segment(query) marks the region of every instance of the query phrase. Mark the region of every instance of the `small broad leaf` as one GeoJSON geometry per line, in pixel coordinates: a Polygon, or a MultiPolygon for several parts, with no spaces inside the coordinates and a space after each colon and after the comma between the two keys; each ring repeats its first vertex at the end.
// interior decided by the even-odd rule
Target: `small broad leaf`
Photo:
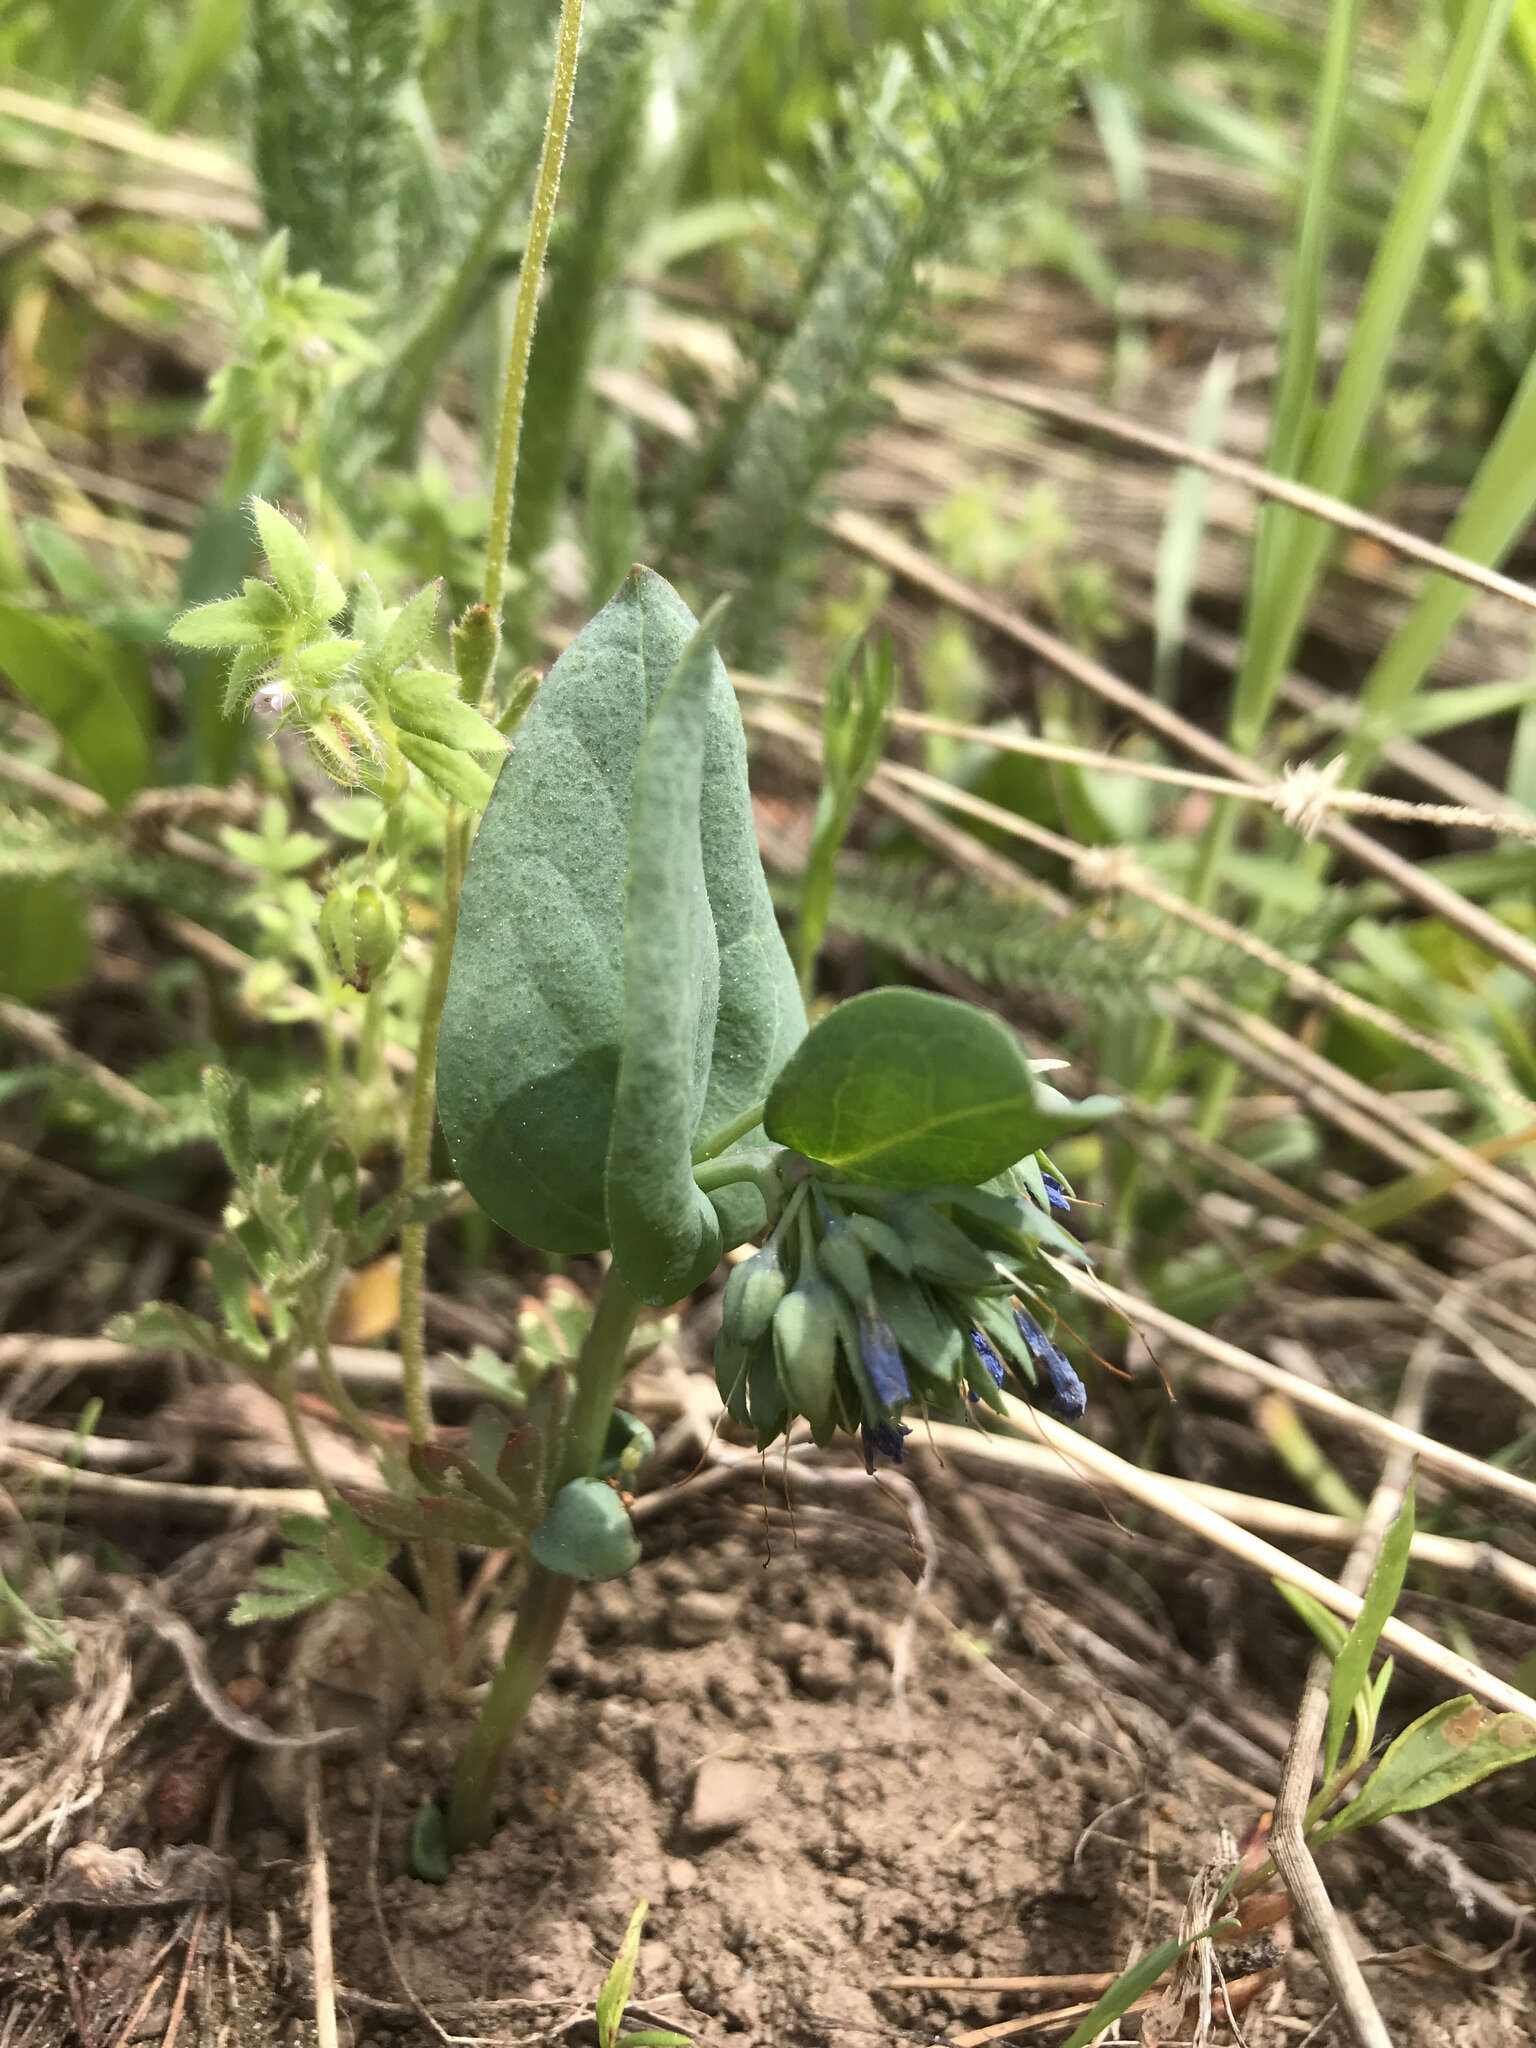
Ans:
{"type": "Polygon", "coordinates": [[[169,641],[182,647],[212,652],[245,647],[261,638],[266,628],[256,617],[252,606],[245,597],[223,599],[198,606],[176,619],[167,630],[169,641]]]}
{"type": "Polygon", "coordinates": [[[0,672],[23,700],[60,734],[82,779],[115,806],[123,805],[147,780],[151,766],[147,733],[151,701],[144,654],[92,625],[33,611],[11,602],[0,602],[0,672]]]}
{"type": "Polygon", "coordinates": [[[1064,1134],[1089,1127],[1119,1107],[1113,1098],[1099,1096],[1074,1104],[1037,1080],[1012,1032],[996,1018],[966,1003],[912,989],[889,987],[845,1001],[816,1024],[786,1064],[769,1094],[764,1126],[771,1138],[847,1175],[886,1188],[919,1189],[939,1183],[980,1183],[1064,1134]]]}
{"type": "Polygon", "coordinates": [[[303,534],[275,507],[258,497],[252,499],[251,504],[260,539],[271,569],[274,581],[293,613],[303,617],[313,612],[317,602],[317,566],[309,545],[303,534]]]}
{"type": "Polygon", "coordinates": [[[1356,1798],[1318,1831],[1318,1840],[1368,1825],[1389,1816],[1422,1809],[1455,1795],[1499,1771],[1536,1758],[1536,1721],[1516,1713],[1489,1713],[1468,1694],[1444,1703],[1421,1717],[1394,1740],[1356,1798]]]}
{"type": "Polygon", "coordinates": [[[598,1995],[595,2014],[600,2048],[615,2048],[636,1971],[642,1926],[648,1910],[648,1900],[641,1899],[634,1910],[614,1962],[598,1995]]]}
{"type": "Polygon", "coordinates": [[[454,801],[473,811],[483,810],[493,791],[493,779],[474,757],[458,748],[410,731],[401,730],[398,735],[399,750],[420,771],[430,784],[454,801]]]}
{"type": "Polygon", "coordinates": [[[218,1144],[237,1181],[245,1187],[254,1179],[257,1164],[248,1086],[244,1079],[223,1068],[209,1065],[202,1072],[202,1092],[218,1144]]]}
{"type": "Polygon", "coordinates": [[[245,1371],[256,1369],[263,1355],[262,1349],[241,1341],[236,1335],[220,1331],[210,1323],[175,1304],[155,1302],[117,1316],[107,1325],[107,1335],[115,1341],[143,1349],[182,1350],[223,1361],[245,1371]]]}
{"type": "Polygon", "coordinates": [[[434,581],[405,603],[387,628],[380,657],[381,665],[386,672],[392,672],[417,656],[431,639],[442,582],[434,581]]]}
{"type": "MultiPolygon", "coordinates": [[[[1414,1488],[1410,1482],[1400,1512],[1385,1535],[1359,1613],[1336,1655],[1330,1688],[1324,1751],[1324,1777],[1330,1780],[1342,1754],[1345,1733],[1352,1713],[1370,1714],[1369,1666],[1383,1627],[1393,1613],[1406,1575],[1414,1530],[1414,1488]]],[[[1362,1720],[1360,1739],[1368,1748],[1371,1730],[1362,1720]]]]}
{"type": "Polygon", "coordinates": [[[275,1562],[258,1570],[256,1587],[243,1590],[228,1618],[235,1626],[245,1626],[261,1620],[284,1619],[350,1591],[347,1579],[322,1553],[308,1549],[290,1549],[275,1562]]]}
{"type": "Polygon", "coordinates": [[[632,1523],[616,1491],[600,1479],[586,1478],[567,1483],[556,1495],[547,1518],[534,1531],[529,1544],[531,1556],[548,1571],[586,1582],[620,1578],[637,1564],[642,1553],[632,1523]]]}
{"type": "Polygon", "coordinates": [[[399,728],[446,747],[500,757],[506,750],[505,738],[476,709],[459,697],[456,677],[443,672],[416,670],[393,676],[384,688],[390,713],[399,728]]]}
{"type": "Polygon", "coordinates": [[[416,1499],[349,1486],[339,1486],[336,1493],[364,1524],[395,1541],[410,1543],[440,1541],[477,1548],[499,1549],[517,1542],[521,1534],[508,1516],[474,1498],[431,1494],[416,1499]]]}
{"type": "Polygon", "coordinates": [[[642,1300],[662,1305],[686,1295],[712,1271],[724,1249],[720,1218],[692,1176],[691,1149],[708,1074],[697,1059],[701,1027],[718,1006],[719,958],[705,878],[699,830],[705,735],[718,659],[709,622],[691,639],[648,723],[635,764],[625,894],[622,1039],[607,1158],[605,1208],[615,1262],[627,1287],[642,1300]]]}

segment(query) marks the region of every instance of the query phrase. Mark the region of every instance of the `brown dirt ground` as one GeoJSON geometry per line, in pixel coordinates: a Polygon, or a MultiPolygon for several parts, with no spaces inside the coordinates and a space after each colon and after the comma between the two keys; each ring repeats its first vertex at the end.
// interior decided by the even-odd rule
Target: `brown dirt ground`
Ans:
{"type": "MultiPolygon", "coordinates": [[[[417,1804],[441,1787],[462,1718],[417,1709],[376,1750],[325,1762],[323,1782],[344,2041],[361,2048],[438,2038],[409,2008],[401,1982],[454,2033],[500,2045],[582,2036],[582,2023],[637,1898],[652,1902],[633,2005],[653,2024],[760,2048],[820,2048],[868,2040],[940,2043],[1014,2015],[1060,2009],[1077,1995],[882,1989],[893,1976],[1051,1975],[1113,1969],[1171,1931],[1200,1867],[1254,1825],[1263,1795],[1175,1734],[1161,1714],[1002,1626],[998,1597],[956,1552],[957,1532],[941,1519],[942,1578],[916,1623],[905,1693],[909,1740],[893,1685],[893,1657],[917,1566],[893,1498],[855,1491],[844,1508],[799,1510],[798,1538],[743,1485],[736,1500],[678,1505],[646,1526],[647,1560],[629,1580],[588,1591],[506,1780],[501,1830],[438,1888],[408,1875],[406,1840],[417,1804]],[[699,1770],[708,1764],[704,1789],[736,1809],[706,1833],[691,1823],[699,1770]],[[379,1897],[394,1959],[382,1943],[368,1892],[377,1797],[379,1897]]],[[[1491,1961],[1500,1933],[1458,1914],[1442,1884],[1378,1848],[1340,1844],[1327,1852],[1327,1881],[1372,1967],[1372,1983],[1398,2048],[1512,2048],[1536,2038],[1526,1966],[1516,1953],[1491,1961]]],[[[228,1941],[188,2003],[181,2042],[264,2048],[312,2041],[306,1863],[292,1762],[246,1756],[235,1775],[228,1941]]],[[[125,1987],[149,1983],[168,1915],[76,1911],[38,1916],[0,1956],[0,2040],[50,2044],[162,2041],[180,1967],[173,1956],[136,2032],[121,2031],[125,1987]]],[[[1274,1981],[1242,2018],[1247,2048],[1344,2048],[1317,1970],[1284,1926],[1227,1954],[1228,1975],[1277,1965],[1274,1981]]],[[[119,1787],[79,1835],[164,1854],[119,1787]]],[[[186,1724],[173,1716],[143,1736],[124,1771],[148,1779],[186,1724]]],[[[10,1874],[25,1897],[43,1871],[34,1850],[10,1874]]],[[[1017,2038],[1060,2043],[1064,2020],[1017,2038]]]]}

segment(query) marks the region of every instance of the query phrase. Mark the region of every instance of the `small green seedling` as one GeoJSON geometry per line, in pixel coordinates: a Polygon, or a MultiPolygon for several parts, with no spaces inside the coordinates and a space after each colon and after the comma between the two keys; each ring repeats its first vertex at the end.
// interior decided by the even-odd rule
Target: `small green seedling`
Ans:
{"type": "Polygon", "coordinates": [[[648,1901],[642,1899],[635,1908],[614,1963],[598,1995],[595,2011],[599,2048],[691,2048],[691,2036],[662,2029],[622,2031],[623,2019],[629,1999],[638,1961],[642,1925],[648,1910],[648,1901]]]}
{"type": "MultiPolygon", "coordinates": [[[[1372,1676],[1371,1665],[1383,1628],[1394,1612],[1406,1577],[1415,1525],[1414,1490],[1410,1484],[1401,1510],[1384,1538],[1359,1614],[1349,1629],[1309,1593],[1278,1580],[1275,1586],[1308,1625],[1333,1663],[1323,1749],[1323,1783],[1306,1810],[1305,1837],[1313,1846],[1393,1816],[1436,1805],[1499,1771],[1536,1759],[1536,1723],[1514,1712],[1490,1713],[1468,1694],[1432,1707],[1394,1738],[1351,1796],[1351,1788],[1369,1765],[1394,1665],[1388,1657],[1372,1676]]],[[[1193,1946],[1239,1924],[1228,1919],[1190,1939],[1164,1943],[1116,1978],[1063,2047],[1087,2048],[1193,1946]]],[[[1268,1858],[1256,1869],[1233,1868],[1220,1890],[1218,1901],[1247,1898],[1274,1883],[1276,1866],[1268,1858]]]]}

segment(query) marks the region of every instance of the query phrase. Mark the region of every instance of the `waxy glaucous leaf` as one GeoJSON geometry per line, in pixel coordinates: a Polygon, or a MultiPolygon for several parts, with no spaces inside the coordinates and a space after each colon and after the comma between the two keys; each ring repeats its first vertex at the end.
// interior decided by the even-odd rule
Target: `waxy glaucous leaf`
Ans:
{"type": "MultiPolygon", "coordinates": [[[[753,828],[741,721],[724,667],[712,650],[695,650],[637,796],[637,770],[649,726],[698,626],[665,580],[640,568],[556,662],[523,726],[480,825],[466,877],[438,1054],[441,1122],[459,1174],[487,1211],[511,1233],[548,1251],[581,1252],[621,1243],[620,1271],[653,1300],[719,1253],[696,1195],[680,1178],[693,1146],[760,1100],[806,1028],[794,973],[773,915],[753,828]],[[648,1059],[625,1015],[654,1017],[663,1003],[687,1029],[667,1029],[665,1110],[652,1116],[638,1096],[648,1059]],[[669,817],[686,837],[663,846],[669,817]],[[615,1128],[624,1064],[626,1109],[615,1128]]],[[[727,1246],[767,1222],[757,1189],[741,1182],[708,1198],[727,1246]]]]}

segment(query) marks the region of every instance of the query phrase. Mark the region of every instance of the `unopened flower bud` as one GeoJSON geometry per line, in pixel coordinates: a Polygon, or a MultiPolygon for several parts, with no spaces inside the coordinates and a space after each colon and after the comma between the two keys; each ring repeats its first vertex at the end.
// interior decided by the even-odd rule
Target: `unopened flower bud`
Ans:
{"type": "Polygon", "coordinates": [[[256,690],[252,699],[252,709],[259,716],[266,718],[275,718],[285,711],[292,700],[292,693],[284,683],[274,681],[263,684],[256,690]]]}
{"type": "Polygon", "coordinates": [[[371,881],[337,883],[323,901],[318,918],[319,935],[328,957],[344,981],[365,992],[394,959],[400,943],[401,925],[398,903],[371,881]]]}
{"type": "Polygon", "coordinates": [[[825,1231],[817,1250],[818,1261],[822,1269],[857,1309],[868,1300],[871,1283],[868,1263],[863,1246],[847,1220],[835,1213],[828,1215],[825,1231]]]}
{"type": "Polygon", "coordinates": [[[776,1237],[771,1235],[760,1250],[733,1268],[723,1295],[722,1329],[735,1343],[751,1346],[768,1330],[789,1283],[782,1262],[776,1237]]]}
{"type": "Polygon", "coordinates": [[[829,1441],[837,1422],[836,1374],[838,1330],[838,1312],[832,1289],[818,1274],[803,1274],[795,1287],[783,1296],[773,1316],[773,1340],[779,1380],[792,1412],[806,1417],[818,1445],[829,1441]]]}

